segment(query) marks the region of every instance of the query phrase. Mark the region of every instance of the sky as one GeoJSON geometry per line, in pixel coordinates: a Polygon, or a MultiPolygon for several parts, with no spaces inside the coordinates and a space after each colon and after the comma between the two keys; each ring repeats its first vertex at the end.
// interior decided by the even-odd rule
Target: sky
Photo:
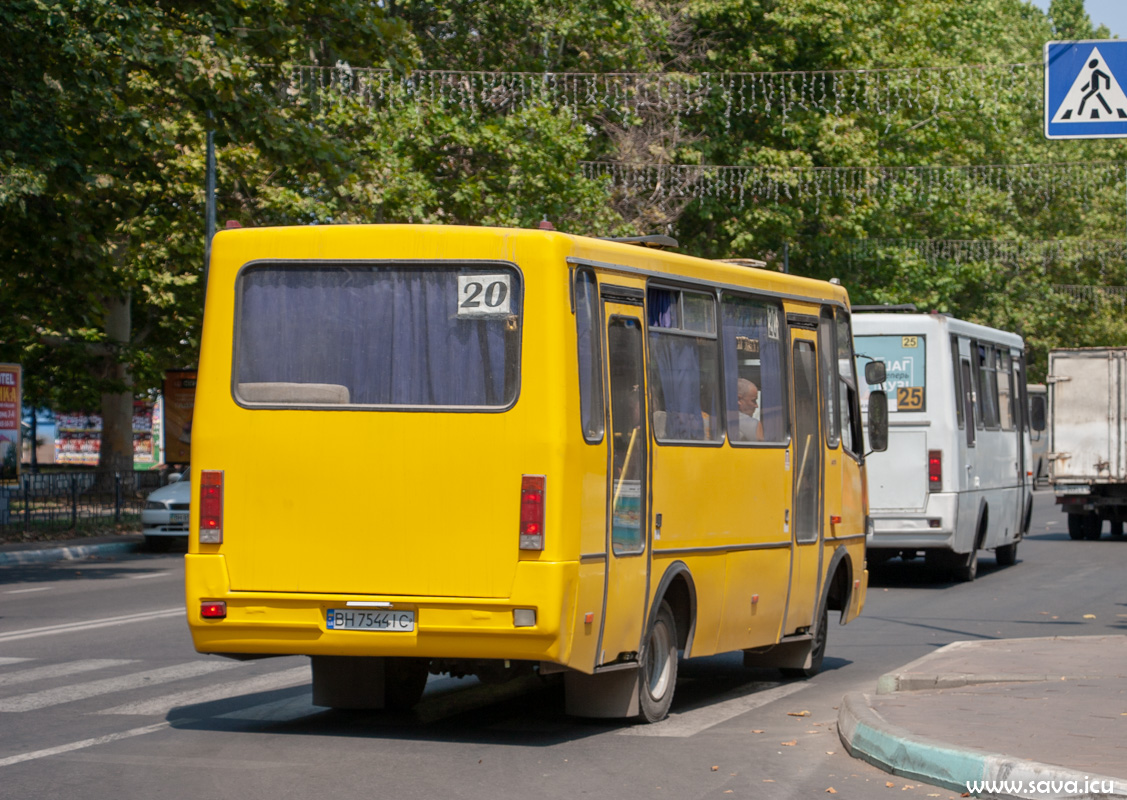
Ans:
{"type": "MultiPolygon", "coordinates": [[[[1113,36],[1123,39],[1127,39],[1127,0],[1085,0],[1085,8],[1095,28],[1101,24],[1106,25],[1113,36]]],[[[1047,11],[1051,0],[1032,0],[1033,5],[1047,11]]]]}

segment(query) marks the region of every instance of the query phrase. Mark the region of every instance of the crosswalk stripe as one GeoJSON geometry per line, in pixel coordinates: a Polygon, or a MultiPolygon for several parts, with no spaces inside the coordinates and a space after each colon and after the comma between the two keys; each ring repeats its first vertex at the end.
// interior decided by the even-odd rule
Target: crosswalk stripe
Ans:
{"type": "Polygon", "coordinates": [[[57,755],[128,738],[144,735],[164,729],[170,726],[170,722],[166,721],[148,726],[79,741],[55,747],[21,754],[0,759],[0,767],[4,767],[19,763],[57,755]]]}
{"type": "Polygon", "coordinates": [[[136,662],[132,660],[114,659],[89,659],[42,666],[0,675],[0,687],[66,676],[136,662]]]}
{"type": "Polygon", "coordinates": [[[56,634],[145,621],[150,620],[186,614],[184,607],[173,608],[94,620],[82,621],[0,633],[0,642],[5,642],[56,634]]]}
{"type": "Polygon", "coordinates": [[[303,666],[208,687],[171,694],[149,700],[130,703],[99,711],[98,714],[131,715],[144,715],[167,714],[174,708],[182,706],[190,706],[254,693],[274,690],[309,683],[312,678],[309,665],[303,666]]]}
{"type": "Polygon", "coordinates": [[[28,661],[33,659],[26,658],[10,657],[0,657],[0,666],[4,666],[28,661]]]}
{"type": "Polygon", "coordinates": [[[202,660],[110,678],[0,699],[0,712],[25,712],[110,693],[147,687],[242,666],[241,662],[223,661],[206,661],[202,660]]]}
{"type": "Polygon", "coordinates": [[[302,718],[315,713],[326,712],[326,708],[312,705],[311,694],[306,693],[301,695],[258,705],[220,715],[219,719],[226,719],[262,722],[284,722],[302,718]]]}
{"type": "Polygon", "coordinates": [[[739,690],[740,695],[724,701],[711,703],[705,706],[678,713],[671,713],[665,720],[651,725],[638,725],[617,731],[618,735],[673,737],[686,738],[742,714],[807,688],[808,684],[802,683],[772,684],[773,688],[748,693],[748,687],[739,690]]]}

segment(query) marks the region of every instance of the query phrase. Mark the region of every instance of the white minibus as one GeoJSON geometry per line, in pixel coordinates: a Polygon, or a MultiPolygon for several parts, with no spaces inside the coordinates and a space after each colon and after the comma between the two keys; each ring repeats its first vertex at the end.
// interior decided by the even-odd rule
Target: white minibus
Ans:
{"type": "Polygon", "coordinates": [[[939,314],[874,312],[854,315],[855,348],[862,373],[867,360],[884,361],[887,382],[861,390],[885,389],[888,393],[889,439],[887,450],[867,458],[871,516],[867,539],[869,564],[874,565],[898,556],[909,561],[922,553],[929,563],[952,571],[959,580],[975,580],[979,550],[993,550],[999,566],[1015,563],[1018,544],[1028,529],[1032,500],[1024,348],[1021,336],[939,314]]]}

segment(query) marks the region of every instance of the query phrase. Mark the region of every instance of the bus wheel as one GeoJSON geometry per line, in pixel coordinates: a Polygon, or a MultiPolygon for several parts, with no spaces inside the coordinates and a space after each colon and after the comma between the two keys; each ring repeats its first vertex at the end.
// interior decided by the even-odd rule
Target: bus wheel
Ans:
{"type": "Polygon", "coordinates": [[[1119,538],[1123,537],[1124,533],[1124,524],[1122,520],[1112,520],[1110,527],[1110,532],[1112,537],[1119,538]]]}
{"type": "Polygon", "coordinates": [[[1005,567],[1012,566],[1016,561],[1018,542],[1013,542],[1012,544],[997,547],[995,551],[996,563],[1000,566],[1005,567]]]}
{"type": "Polygon", "coordinates": [[[678,662],[676,628],[673,613],[668,603],[663,600],[648,634],[641,669],[639,699],[641,715],[646,722],[653,723],[665,718],[670,708],[676,683],[678,662]]]}
{"type": "Polygon", "coordinates": [[[978,551],[976,546],[968,553],[963,561],[959,563],[955,570],[955,576],[959,581],[966,582],[970,582],[974,581],[977,575],[978,563],[978,551]]]}
{"type": "Polygon", "coordinates": [[[1068,529],[1070,538],[1074,540],[1080,540],[1085,538],[1084,516],[1080,514],[1068,514],[1068,529]]]}
{"type": "Polygon", "coordinates": [[[385,707],[390,710],[407,710],[414,707],[422,698],[429,675],[429,659],[406,657],[387,657],[385,661],[385,707]]]}
{"type": "Polygon", "coordinates": [[[828,634],[828,604],[824,604],[811,644],[809,667],[783,667],[779,670],[784,676],[799,678],[809,678],[818,674],[821,670],[825,652],[828,634]]]}

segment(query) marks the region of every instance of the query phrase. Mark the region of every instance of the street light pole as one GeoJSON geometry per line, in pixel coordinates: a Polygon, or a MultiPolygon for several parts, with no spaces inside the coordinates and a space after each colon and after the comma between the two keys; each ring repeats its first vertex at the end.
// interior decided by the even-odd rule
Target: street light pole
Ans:
{"type": "MultiPolygon", "coordinates": [[[[206,135],[206,197],[205,214],[206,218],[204,280],[205,288],[210,261],[211,242],[215,234],[216,224],[216,165],[214,139],[214,130],[209,130],[206,135]]],[[[208,112],[209,121],[213,119],[213,112],[208,112]]]]}

